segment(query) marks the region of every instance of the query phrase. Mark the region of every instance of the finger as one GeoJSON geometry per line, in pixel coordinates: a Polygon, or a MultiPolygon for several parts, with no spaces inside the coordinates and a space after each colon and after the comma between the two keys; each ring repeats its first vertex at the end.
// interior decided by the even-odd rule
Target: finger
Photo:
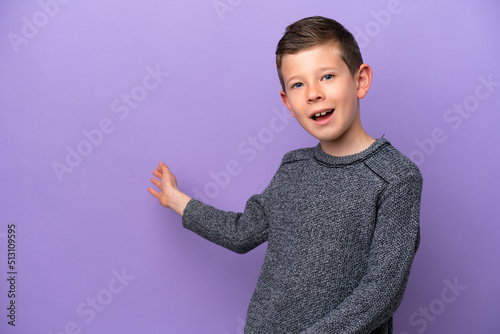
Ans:
{"type": "Polygon", "coordinates": [[[154,197],[159,198],[160,194],[157,191],[152,188],[148,188],[149,193],[151,193],[154,197]]]}
{"type": "Polygon", "coordinates": [[[154,178],[152,178],[151,181],[152,183],[160,189],[161,189],[161,182],[154,178]]]}
{"type": "Polygon", "coordinates": [[[153,170],[153,175],[161,179],[163,175],[162,174],[161,172],[155,170],[154,172],[153,170]]]}

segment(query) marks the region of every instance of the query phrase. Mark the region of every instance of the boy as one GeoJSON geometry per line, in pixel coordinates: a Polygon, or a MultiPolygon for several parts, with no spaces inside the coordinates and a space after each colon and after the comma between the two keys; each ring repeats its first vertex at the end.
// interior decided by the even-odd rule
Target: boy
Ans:
{"type": "Polygon", "coordinates": [[[412,262],[419,243],[419,215],[422,178],[418,168],[383,138],[375,140],[364,131],[360,119],[359,101],[368,93],[373,72],[362,60],[359,48],[352,34],[336,21],[321,17],[311,17],[300,20],[289,26],[277,46],[276,59],[279,78],[282,86],[281,99],[301,126],[320,142],[316,147],[295,150],[285,154],[278,170],[265,190],[249,199],[243,213],[224,212],[191,198],[178,190],[174,176],[163,162],[153,174],[152,182],[161,190],[148,189],[161,203],[179,213],[185,227],[215,243],[239,253],[244,253],[267,241],[267,249],[260,275],[247,312],[245,333],[301,333],[305,334],[332,333],[392,333],[392,316],[401,302],[412,262]]]}

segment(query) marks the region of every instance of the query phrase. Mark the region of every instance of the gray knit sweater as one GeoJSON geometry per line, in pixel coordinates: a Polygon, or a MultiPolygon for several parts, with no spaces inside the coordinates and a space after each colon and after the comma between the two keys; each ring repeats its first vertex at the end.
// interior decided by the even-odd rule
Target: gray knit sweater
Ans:
{"type": "Polygon", "coordinates": [[[184,227],[215,243],[238,253],[244,253],[267,241],[267,249],[260,275],[247,312],[245,333],[254,334],[296,333],[309,334],[332,333],[392,333],[392,316],[401,302],[413,259],[419,244],[419,215],[422,178],[418,168],[383,138],[379,138],[365,151],[349,156],[337,157],[326,154],[319,146],[291,151],[284,156],[278,170],[270,183],[262,193],[251,197],[246,204],[244,213],[222,211],[193,199],[188,203],[182,219],[184,227]]]}

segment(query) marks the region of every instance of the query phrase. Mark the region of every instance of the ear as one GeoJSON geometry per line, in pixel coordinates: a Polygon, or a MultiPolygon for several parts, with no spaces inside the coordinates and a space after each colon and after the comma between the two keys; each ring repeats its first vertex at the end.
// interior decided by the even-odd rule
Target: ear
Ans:
{"type": "Polygon", "coordinates": [[[280,92],[280,95],[284,104],[289,110],[291,113],[292,117],[296,118],[295,117],[295,116],[290,103],[286,94],[282,89],[280,92]]]}
{"type": "Polygon", "coordinates": [[[356,77],[357,79],[357,95],[358,99],[361,99],[365,97],[370,87],[372,79],[372,71],[369,65],[367,64],[362,64],[359,69],[356,77]]]}

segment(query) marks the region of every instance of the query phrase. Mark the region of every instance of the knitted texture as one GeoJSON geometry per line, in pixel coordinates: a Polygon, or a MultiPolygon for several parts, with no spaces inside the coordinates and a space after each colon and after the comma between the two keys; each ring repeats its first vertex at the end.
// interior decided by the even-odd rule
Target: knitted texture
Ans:
{"type": "Polygon", "coordinates": [[[267,250],[258,281],[248,309],[245,330],[246,334],[300,333],[305,334],[336,333],[392,333],[392,316],[401,302],[414,256],[419,244],[419,218],[422,177],[416,165],[398,151],[385,138],[380,138],[364,151],[350,156],[336,157],[324,153],[319,146],[291,151],[284,156],[278,170],[265,190],[249,199],[243,213],[222,211],[193,199],[188,203],[182,219],[184,227],[215,243],[238,253],[244,253],[267,241],[267,250]]]}

